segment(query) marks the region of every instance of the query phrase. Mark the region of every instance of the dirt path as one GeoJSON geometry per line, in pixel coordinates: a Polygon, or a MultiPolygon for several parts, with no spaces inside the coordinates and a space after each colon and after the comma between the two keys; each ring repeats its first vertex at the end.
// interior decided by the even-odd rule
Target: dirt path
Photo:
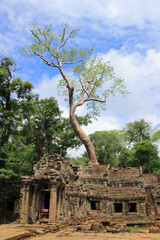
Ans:
{"type": "Polygon", "coordinates": [[[28,237],[24,239],[30,240],[160,240],[160,233],[156,233],[156,234],[145,232],[147,233],[119,233],[115,234],[109,233],[105,233],[99,232],[101,233],[87,232],[88,233],[82,232],[74,232],[74,228],[70,227],[66,229],[63,229],[55,233],[48,233],[44,234],[43,227],[44,226],[31,225],[9,224],[3,224],[5,225],[0,225],[0,240],[14,240],[23,239],[25,238],[23,237],[28,237]],[[41,234],[42,235],[37,235],[37,234],[41,234]]]}
{"type": "Polygon", "coordinates": [[[160,234],[142,233],[120,233],[116,234],[108,233],[89,233],[75,232],[67,235],[62,232],[57,232],[59,233],[50,233],[43,236],[40,236],[29,238],[31,240],[160,240],[160,234]]]}

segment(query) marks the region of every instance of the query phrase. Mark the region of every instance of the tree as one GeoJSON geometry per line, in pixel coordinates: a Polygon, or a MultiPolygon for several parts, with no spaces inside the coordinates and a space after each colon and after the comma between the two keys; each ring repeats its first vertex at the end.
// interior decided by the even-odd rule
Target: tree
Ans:
{"type": "MultiPolygon", "coordinates": [[[[38,96],[33,100],[34,108],[32,112],[32,116],[23,124],[21,132],[22,136],[26,136],[25,137],[22,142],[26,145],[29,145],[31,143],[35,145],[35,151],[37,154],[37,158],[36,163],[44,154],[56,152],[64,156],[67,154],[67,150],[79,146],[81,142],[79,140],[75,134],[71,126],[68,118],[63,118],[61,115],[62,112],[60,110],[57,101],[54,97],[47,98],[39,100],[38,96]]],[[[87,115],[83,117],[78,117],[78,121],[80,125],[86,125],[90,122],[90,116],[87,115]]]]}
{"type": "Polygon", "coordinates": [[[121,135],[120,131],[116,130],[112,130],[110,131],[100,131],[89,135],[92,143],[95,149],[95,150],[97,157],[99,163],[104,164],[110,164],[113,166],[117,165],[118,163],[118,157],[121,151],[122,147],[121,135]]]}
{"type": "Polygon", "coordinates": [[[32,57],[37,56],[46,64],[51,67],[57,68],[62,76],[62,80],[60,82],[60,86],[65,88],[67,91],[68,100],[69,104],[69,114],[70,122],[75,133],[79,138],[83,144],[84,144],[89,157],[89,164],[94,165],[98,164],[94,148],[89,138],[81,128],[79,125],[75,114],[77,107],[81,106],[85,103],[87,104],[88,108],[93,110],[93,114],[95,115],[99,113],[99,106],[100,106],[103,107],[106,100],[110,95],[114,95],[116,92],[120,92],[122,94],[126,93],[125,87],[121,78],[116,78],[113,68],[110,66],[109,62],[105,63],[102,59],[90,57],[92,50],[85,49],[85,50],[78,49],[78,46],[70,46],[69,40],[75,37],[77,30],[72,30],[67,34],[68,27],[64,25],[62,31],[57,37],[53,31],[52,33],[51,25],[43,29],[38,28],[36,24],[32,25],[30,30],[32,35],[33,41],[30,46],[25,46],[20,52],[25,55],[32,57]],[[70,70],[73,74],[72,76],[68,76],[66,66],[71,66],[70,70]],[[111,84],[106,87],[105,85],[110,83],[111,84]],[[97,103],[101,103],[100,105],[97,103]]]}
{"type": "Polygon", "coordinates": [[[160,138],[160,130],[157,130],[153,133],[152,138],[152,142],[159,142],[160,138]]]}
{"type": "MultiPolygon", "coordinates": [[[[32,127],[33,125],[32,132],[32,138],[31,142],[33,142],[34,143],[36,147],[36,151],[38,155],[38,157],[37,162],[42,157],[44,153],[49,153],[54,151],[56,144],[56,134],[59,129],[59,122],[61,117],[61,113],[59,109],[58,103],[54,97],[52,97],[48,99],[47,98],[39,100],[39,99],[35,100],[34,104],[35,106],[35,111],[33,114],[32,118],[34,122],[32,122],[32,127]]],[[[26,127],[26,131],[28,131],[27,126],[28,128],[28,124],[26,127]]]]}
{"type": "Polygon", "coordinates": [[[154,172],[158,170],[160,166],[160,159],[158,155],[158,151],[157,147],[148,140],[144,141],[138,142],[134,145],[133,151],[134,149],[134,154],[132,164],[133,167],[136,167],[143,166],[143,170],[146,174],[146,172],[150,173],[154,172]]]}
{"type": "MultiPolygon", "coordinates": [[[[13,78],[14,74],[19,70],[15,62],[7,57],[1,57],[0,62],[0,179],[9,179],[13,177],[19,177],[18,171],[17,159],[18,161],[18,150],[22,151],[22,138],[21,131],[25,122],[29,119],[33,108],[33,101],[32,103],[33,98],[31,92],[34,86],[28,81],[24,82],[19,78],[13,78]]],[[[25,148],[27,152],[32,147],[28,145],[28,149],[25,148]]],[[[23,157],[22,157],[20,165],[22,165],[23,157]]]]}
{"type": "Polygon", "coordinates": [[[13,180],[18,180],[21,174],[31,172],[31,168],[30,164],[34,155],[34,146],[31,144],[27,146],[22,143],[22,139],[25,137],[21,135],[21,130],[24,123],[29,117],[33,107],[32,97],[31,93],[33,86],[29,81],[24,82],[19,78],[13,78],[15,73],[19,70],[15,62],[7,57],[1,57],[0,60],[0,190],[0,203],[2,212],[0,212],[0,218],[4,219],[4,211],[6,204],[7,200],[12,200],[18,198],[19,194],[20,187],[15,186],[13,180]]]}
{"type": "Polygon", "coordinates": [[[133,164],[134,158],[134,152],[133,152],[131,148],[131,150],[126,148],[124,145],[121,149],[120,153],[118,157],[118,167],[124,167],[122,168],[131,167],[133,166],[132,162],[133,164]]]}
{"type": "Polygon", "coordinates": [[[125,137],[126,135],[126,140],[128,143],[130,148],[131,144],[132,144],[143,141],[150,140],[151,140],[152,136],[152,129],[151,124],[143,119],[141,119],[136,121],[128,123],[127,123],[125,127],[124,126],[125,137]]]}
{"type": "MultiPolygon", "coordinates": [[[[63,156],[66,156],[69,149],[77,148],[82,144],[80,140],[77,136],[73,130],[72,126],[71,126],[69,118],[61,118],[59,122],[59,129],[56,134],[56,143],[57,143],[56,147],[57,147],[55,151],[63,156]]],[[[76,116],[78,123],[81,126],[87,126],[90,122],[91,124],[91,119],[90,115],[86,114],[85,116],[76,116]]]]}
{"type": "Polygon", "coordinates": [[[10,136],[19,131],[19,128],[25,119],[27,110],[31,111],[32,110],[31,91],[33,87],[33,85],[28,81],[24,82],[19,78],[15,78],[13,79],[15,72],[19,70],[17,67],[16,63],[14,61],[7,57],[2,57],[0,60],[0,152],[1,150],[0,157],[0,166],[3,167],[5,166],[5,154],[3,150],[2,149],[4,145],[8,143],[10,136]]]}

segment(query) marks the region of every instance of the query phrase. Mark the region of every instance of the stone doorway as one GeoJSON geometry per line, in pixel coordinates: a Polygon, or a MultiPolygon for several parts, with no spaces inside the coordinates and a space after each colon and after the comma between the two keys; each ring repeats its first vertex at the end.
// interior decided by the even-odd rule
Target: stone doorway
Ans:
{"type": "Polygon", "coordinates": [[[40,191],[39,194],[39,201],[38,208],[36,208],[36,220],[47,219],[49,219],[49,215],[50,199],[50,191],[48,189],[44,189],[40,191]]]}
{"type": "Polygon", "coordinates": [[[50,201],[50,191],[45,191],[44,194],[44,209],[48,209],[49,211],[50,201]]]}

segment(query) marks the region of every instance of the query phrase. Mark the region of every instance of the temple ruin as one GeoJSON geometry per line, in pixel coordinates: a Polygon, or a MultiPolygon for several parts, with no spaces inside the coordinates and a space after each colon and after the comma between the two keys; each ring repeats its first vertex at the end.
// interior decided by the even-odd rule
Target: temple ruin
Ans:
{"type": "Polygon", "coordinates": [[[43,157],[34,167],[34,176],[23,176],[22,181],[23,185],[21,197],[20,221],[23,223],[33,223],[44,220],[47,222],[52,222],[60,220],[79,219],[84,217],[88,214],[95,213],[97,217],[106,221],[117,219],[125,220],[148,219],[156,220],[160,218],[160,175],[154,174],[143,174],[142,167],[136,168],[111,168],[110,165],[104,166],[76,166],[68,159],[66,159],[57,154],[54,154],[43,157]]]}

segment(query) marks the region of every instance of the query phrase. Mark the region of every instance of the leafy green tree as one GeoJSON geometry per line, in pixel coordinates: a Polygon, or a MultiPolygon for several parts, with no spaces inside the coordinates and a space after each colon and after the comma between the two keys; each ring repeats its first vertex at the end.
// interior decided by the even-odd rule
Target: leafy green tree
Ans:
{"type": "Polygon", "coordinates": [[[121,134],[120,131],[116,130],[112,130],[110,131],[100,131],[89,135],[95,149],[98,161],[101,164],[111,164],[112,166],[116,166],[118,163],[118,158],[122,148],[121,134]]]}
{"type": "Polygon", "coordinates": [[[83,154],[83,156],[74,158],[71,159],[74,164],[79,165],[87,165],[88,161],[88,156],[87,158],[86,154],[83,154]]]}
{"type": "MultiPolygon", "coordinates": [[[[142,119],[143,120],[136,121],[132,123],[128,123],[124,129],[120,130],[104,131],[96,132],[90,135],[90,138],[95,148],[98,160],[101,164],[105,164],[109,163],[113,166],[118,167],[136,167],[143,166],[144,172],[154,172],[159,173],[160,161],[158,153],[158,145],[154,145],[159,142],[159,130],[152,129],[151,124],[146,121],[142,119]],[[142,140],[146,138],[148,140],[142,140]]],[[[87,154],[82,154],[84,158],[87,154]]],[[[80,163],[80,158],[78,160],[80,163]]]]}
{"type": "Polygon", "coordinates": [[[128,142],[129,147],[133,145],[135,143],[148,140],[151,140],[152,133],[152,129],[151,124],[143,119],[132,122],[129,123],[128,122],[124,128],[125,135],[126,139],[127,144],[128,142]]]}
{"type": "Polygon", "coordinates": [[[32,56],[36,56],[40,57],[42,61],[46,64],[51,67],[57,68],[62,76],[62,80],[60,82],[60,86],[65,88],[67,91],[67,95],[65,90],[63,93],[66,96],[69,103],[69,115],[71,124],[74,131],[81,141],[84,144],[89,157],[89,165],[98,164],[96,157],[94,148],[89,138],[80,127],[75,114],[77,107],[81,106],[86,103],[89,109],[92,109],[94,115],[99,114],[99,108],[103,108],[107,98],[111,95],[113,95],[118,92],[122,94],[127,93],[122,79],[116,77],[113,69],[109,63],[105,63],[102,59],[96,58],[89,58],[93,50],[84,49],[86,50],[77,49],[79,48],[76,46],[70,46],[69,40],[75,37],[77,30],[73,30],[67,33],[68,27],[65,25],[62,30],[62,32],[58,35],[52,32],[51,25],[43,29],[38,28],[36,24],[32,25],[30,30],[32,35],[33,43],[29,46],[25,46],[21,51],[22,54],[32,57],[32,56]],[[71,66],[70,71],[73,73],[72,76],[65,71],[67,66],[71,66]]]}
{"type": "Polygon", "coordinates": [[[122,168],[131,167],[133,166],[132,162],[134,161],[134,152],[132,150],[128,149],[127,149],[124,145],[121,149],[118,159],[118,167],[124,167],[122,168]]]}
{"type": "Polygon", "coordinates": [[[0,166],[1,168],[5,167],[5,151],[3,151],[3,147],[9,142],[10,138],[10,136],[15,134],[18,133],[20,128],[25,120],[26,110],[32,111],[31,90],[33,89],[33,85],[29,82],[28,81],[24,82],[19,78],[15,78],[13,79],[15,72],[19,70],[14,62],[10,58],[4,57],[0,59],[0,166]]]}
{"type": "Polygon", "coordinates": [[[137,167],[141,166],[143,167],[143,171],[146,173],[149,172],[147,173],[157,172],[160,167],[160,159],[158,154],[158,150],[157,147],[148,140],[144,141],[138,142],[134,145],[133,151],[134,149],[134,154],[132,164],[133,167],[137,167]]]}
{"type": "Polygon", "coordinates": [[[152,142],[156,142],[156,143],[160,141],[160,130],[157,130],[153,133],[152,138],[152,142]]]}
{"type": "MultiPolygon", "coordinates": [[[[34,102],[34,111],[32,111],[32,115],[30,119],[24,123],[21,132],[22,135],[25,136],[23,143],[27,145],[31,143],[35,145],[35,150],[38,157],[36,163],[44,154],[56,152],[64,156],[67,154],[67,150],[79,146],[81,142],[79,140],[75,134],[70,124],[70,120],[66,118],[62,118],[57,101],[53,96],[48,99],[43,99],[39,100],[37,97],[34,102]]],[[[82,117],[78,117],[78,121],[80,125],[87,125],[90,121],[90,117],[86,115],[86,116],[82,117]]]]}
{"type": "MultiPolygon", "coordinates": [[[[1,209],[5,210],[5,205],[7,200],[12,200],[18,198],[19,194],[19,188],[16,186],[14,186],[14,180],[18,180],[21,175],[25,173],[31,173],[32,159],[34,155],[34,146],[31,144],[25,146],[22,142],[25,137],[20,134],[24,124],[31,115],[33,107],[32,96],[31,92],[34,86],[28,81],[24,82],[19,78],[13,78],[15,74],[19,69],[14,61],[7,57],[1,57],[0,60],[0,190],[0,201],[1,209]]],[[[0,216],[3,220],[5,213],[6,212],[2,211],[2,215],[0,216]]]]}
{"type": "MultiPolygon", "coordinates": [[[[35,111],[32,118],[33,118],[34,124],[32,121],[33,127],[33,140],[32,140],[36,147],[36,151],[38,154],[38,160],[42,157],[44,153],[49,153],[54,151],[55,149],[56,141],[55,137],[59,127],[58,123],[60,119],[61,113],[58,106],[57,102],[54,97],[50,97],[52,98],[46,99],[48,98],[34,101],[35,107],[35,111]]],[[[26,131],[28,130],[27,128],[26,131]]]]}

